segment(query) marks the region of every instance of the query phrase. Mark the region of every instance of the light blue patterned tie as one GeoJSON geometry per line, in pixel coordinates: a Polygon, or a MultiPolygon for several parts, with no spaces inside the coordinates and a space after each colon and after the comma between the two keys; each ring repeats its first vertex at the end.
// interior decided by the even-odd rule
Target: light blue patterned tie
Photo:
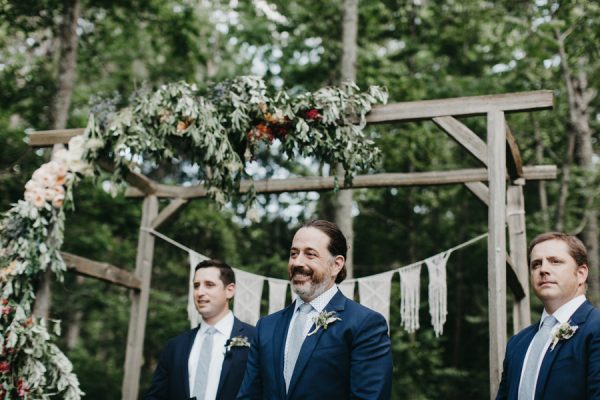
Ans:
{"type": "Polygon", "coordinates": [[[297,309],[297,314],[290,332],[289,341],[287,348],[287,357],[285,358],[284,375],[286,386],[286,392],[288,389],[297,359],[305,337],[304,334],[304,327],[305,327],[309,312],[313,309],[312,305],[308,303],[304,303],[297,309]]]}
{"type": "Polygon", "coordinates": [[[204,333],[205,337],[200,352],[196,372],[193,394],[191,395],[196,397],[196,400],[204,400],[205,396],[208,379],[208,375],[212,354],[213,341],[214,333],[216,333],[216,329],[211,326],[204,333]]]}
{"type": "Polygon", "coordinates": [[[532,400],[534,395],[534,390],[538,375],[537,367],[539,363],[540,357],[544,357],[542,353],[550,335],[550,333],[554,325],[558,322],[554,317],[550,315],[545,318],[540,329],[533,338],[527,360],[524,366],[523,377],[519,387],[518,400],[532,400]]]}

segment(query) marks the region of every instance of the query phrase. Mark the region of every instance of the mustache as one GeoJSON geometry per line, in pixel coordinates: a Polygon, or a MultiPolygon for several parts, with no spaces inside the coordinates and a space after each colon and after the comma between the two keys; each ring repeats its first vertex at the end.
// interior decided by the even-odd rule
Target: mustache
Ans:
{"type": "Polygon", "coordinates": [[[297,274],[307,275],[311,275],[314,273],[313,272],[310,268],[306,268],[302,266],[294,266],[290,271],[290,277],[291,277],[297,274]]]}

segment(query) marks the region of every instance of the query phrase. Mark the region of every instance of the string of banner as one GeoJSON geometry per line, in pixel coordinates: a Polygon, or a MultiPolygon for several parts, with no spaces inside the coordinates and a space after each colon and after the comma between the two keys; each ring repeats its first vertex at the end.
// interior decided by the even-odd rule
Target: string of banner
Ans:
{"type": "MultiPolygon", "coordinates": [[[[420,283],[421,268],[424,263],[427,267],[429,280],[428,289],[429,308],[432,325],[437,338],[442,335],[447,313],[447,298],[446,265],[451,252],[472,244],[486,237],[485,233],[426,259],[378,274],[352,279],[348,279],[337,285],[346,297],[354,299],[355,288],[358,283],[359,303],[381,313],[389,324],[391,285],[393,275],[398,272],[400,281],[400,304],[401,324],[407,332],[412,333],[419,329],[420,283]]],[[[260,275],[233,268],[236,276],[236,292],[233,311],[237,318],[254,326],[260,317],[260,306],[264,283],[268,281],[269,314],[284,308],[289,281],[260,275]]],[[[196,264],[209,258],[152,229],[142,227],[141,229],[187,252],[189,256],[190,273],[187,312],[192,327],[198,326],[201,318],[195,307],[193,297],[193,278],[196,264]]],[[[291,290],[292,302],[297,295],[291,290]]]]}

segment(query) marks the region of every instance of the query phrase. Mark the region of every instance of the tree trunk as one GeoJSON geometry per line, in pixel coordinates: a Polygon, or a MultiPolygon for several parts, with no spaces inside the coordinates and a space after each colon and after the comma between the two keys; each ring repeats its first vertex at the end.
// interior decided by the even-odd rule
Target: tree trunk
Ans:
{"type": "MultiPolygon", "coordinates": [[[[540,206],[542,215],[543,229],[546,231],[550,230],[550,217],[548,207],[548,199],[545,182],[544,180],[540,180],[538,183],[540,206]]],[[[536,141],[535,152],[536,163],[541,166],[544,161],[544,145],[541,134],[538,120],[533,113],[530,113],[530,118],[532,123],[535,141],[536,141]]]]}
{"type": "MultiPolygon", "coordinates": [[[[341,71],[341,81],[356,81],[357,42],[358,20],[358,0],[344,0],[344,10],[342,42],[343,49],[341,71]]],[[[353,277],[353,242],[354,238],[352,209],[353,203],[353,191],[348,189],[346,190],[340,190],[336,195],[334,203],[335,215],[335,221],[346,237],[349,246],[347,254],[346,263],[348,278],[353,277]]],[[[344,171],[342,167],[338,164],[335,168],[339,181],[343,182],[344,171]]]]}
{"type": "MultiPolygon", "coordinates": [[[[72,95],[75,78],[76,57],[77,45],[77,34],[76,30],[80,12],[80,4],[79,0],[65,0],[59,39],[60,47],[58,77],[58,87],[50,107],[50,113],[49,118],[52,129],[65,129],[72,95]]],[[[36,301],[34,307],[34,315],[47,319],[49,316],[49,312],[51,301],[51,288],[50,284],[53,277],[52,271],[47,271],[42,277],[41,285],[36,295],[36,301]]]]}
{"type": "MultiPolygon", "coordinates": [[[[592,132],[589,121],[590,117],[589,105],[596,95],[595,90],[588,88],[586,69],[587,61],[584,57],[580,57],[577,62],[578,72],[576,77],[571,69],[568,60],[565,47],[565,40],[570,32],[561,33],[557,28],[555,34],[561,60],[561,64],[567,91],[570,120],[575,132],[577,142],[576,161],[585,173],[586,186],[591,187],[595,177],[595,168],[593,162],[592,132]]],[[[588,279],[589,289],[589,297],[594,301],[600,300],[600,257],[598,243],[598,212],[594,208],[588,194],[584,202],[585,206],[584,213],[582,237],[588,251],[589,271],[590,275],[588,279]]]]}

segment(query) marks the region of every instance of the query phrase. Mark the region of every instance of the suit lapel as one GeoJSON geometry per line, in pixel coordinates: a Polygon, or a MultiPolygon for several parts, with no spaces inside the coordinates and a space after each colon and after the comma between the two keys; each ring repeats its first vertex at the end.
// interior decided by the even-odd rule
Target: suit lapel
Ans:
{"type": "MultiPolygon", "coordinates": [[[[556,357],[566,342],[565,340],[559,340],[553,350],[548,349],[543,359],[538,376],[534,399],[541,399],[546,383],[548,376],[556,357]]],[[[589,314],[594,307],[586,300],[575,312],[569,321],[570,325],[577,325],[581,329],[580,325],[584,324],[589,314]]],[[[576,332],[574,337],[569,340],[576,340],[576,332]]]]}
{"type": "MultiPolygon", "coordinates": [[[[216,398],[220,398],[221,391],[224,383],[231,369],[233,362],[234,354],[229,354],[225,355],[223,362],[219,381],[216,398]]],[[[234,322],[230,336],[230,338],[238,336],[243,336],[244,327],[238,319],[234,317],[234,322]]]]}
{"type": "Polygon", "coordinates": [[[273,365],[275,365],[275,377],[277,389],[279,390],[279,398],[286,398],[285,378],[283,373],[284,369],[285,343],[290,323],[295,307],[295,302],[293,302],[283,310],[281,318],[277,322],[273,334],[273,365]]]}
{"type": "MultiPolygon", "coordinates": [[[[288,392],[288,398],[293,391],[303,371],[307,365],[321,337],[324,333],[326,329],[319,329],[316,333],[306,337],[303,343],[294,368],[288,392]]],[[[340,291],[338,291],[324,309],[324,311],[334,311],[341,315],[344,309],[346,299],[340,291]]],[[[316,327],[313,323],[309,331],[310,333],[316,327]]]]}
{"type": "Polygon", "coordinates": [[[190,397],[189,368],[189,359],[192,348],[200,326],[199,324],[196,328],[192,329],[185,339],[185,350],[183,354],[185,356],[182,362],[184,365],[184,371],[185,371],[183,379],[184,379],[184,387],[187,399],[190,397]]]}

